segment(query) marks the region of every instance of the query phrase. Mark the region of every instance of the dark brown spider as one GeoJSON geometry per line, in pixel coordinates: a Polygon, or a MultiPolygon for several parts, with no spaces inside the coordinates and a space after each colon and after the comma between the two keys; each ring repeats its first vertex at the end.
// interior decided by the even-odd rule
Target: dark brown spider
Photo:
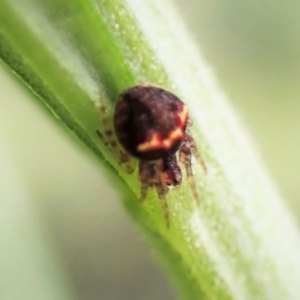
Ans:
{"type": "Polygon", "coordinates": [[[181,184],[182,178],[182,172],[177,160],[176,152],[179,151],[178,160],[185,165],[188,180],[193,194],[198,205],[199,203],[199,197],[195,186],[191,164],[191,158],[193,154],[206,172],[206,166],[197,149],[193,138],[186,128],[191,125],[191,123],[186,105],[177,97],[173,94],[161,88],[154,86],[141,84],[127,89],[120,94],[115,107],[113,118],[114,132],[111,128],[109,116],[104,98],[100,96],[101,104],[100,110],[102,117],[102,123],[104,131],[104,135],[97,131],[99,136],[103,142],[125,168],[128,173],[134,172],[134,166],[131,158],[133,157],[139,161],[139,178],[141,182],[141,200],[145,200],[149,188],[156,188],[157,193],[162,205],[167,226],[169,227],[169,217],[168,206],[165,197],[169,189],[168,186],[176,186],[181,184]],[[118,141],[122,148],[118,147],[118,141]]]}

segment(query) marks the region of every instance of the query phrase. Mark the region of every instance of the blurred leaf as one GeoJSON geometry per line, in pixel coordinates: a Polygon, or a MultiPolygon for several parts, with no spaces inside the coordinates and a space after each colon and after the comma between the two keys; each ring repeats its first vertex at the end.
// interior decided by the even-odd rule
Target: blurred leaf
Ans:
{"type": "Polygon", "coordinates": [[[0,256],[0,268],[1,272],[0,293],[0,299],[23,299],[38,300],[42,299],[49,300],[55,299],[60,300],[76,299],[72,293],[59,261],[55,255],[50,243],[42,229],[42,225],[39,221],[35,208],[29,200],[19,179],[18,174],[9,152],[6,148],[6,144],[0,133],[0,163],[1,167],[0,172],[0,198],[1,202],[0,217],[0,243],[1,247],[0,256]]]}

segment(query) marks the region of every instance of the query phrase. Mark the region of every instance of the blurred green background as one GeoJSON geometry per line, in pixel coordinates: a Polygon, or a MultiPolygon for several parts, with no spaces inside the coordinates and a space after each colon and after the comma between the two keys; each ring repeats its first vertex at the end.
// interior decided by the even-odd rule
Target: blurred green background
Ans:
{"type": "MultiPolygon", "coordinates": [[[[9,153],[14,171],[23,187],[26,198],[34,208],[34,225],[42,228],[40,235],[47,240],[48,249],[53,255],[53,259],[60,267],[65,280],[78,299],[92,300],[97,299],[177,299],[176,295],[139,235],[120,204],[119,197],[101,172],[101,166],[87,150],[74,142],[36,101],[32,101],[30,91],[23,87],[4,66],[0,64],[0,144],[9,153]]],[[[216,76],[221,87],[227,95],[252,137],[267,169],[299,224],[300,218],[300,206],[299,202],[300,188],[298,181],[300,166],[298,151],[300,147],[300,83],[300,24],[299,19],[300,1],[273,1],[175,0],[176,4],[191,33],[216,76]]],[[[0,174],[2,183],[8,180],[7,170],[1,169],[0,174]]],[[[25,239],[22,247],[33,247],[30,241],[25,239]]],[[[16,250],[11,259],[15,259],[19,255],[16,250]]],[[[15,270],[21,277],[21,270],[15,270]]],[[[28,270],[23,269],[25,277],[28,270]]],[[[28,299],[24,293],[22,299],[28,299]]]]}

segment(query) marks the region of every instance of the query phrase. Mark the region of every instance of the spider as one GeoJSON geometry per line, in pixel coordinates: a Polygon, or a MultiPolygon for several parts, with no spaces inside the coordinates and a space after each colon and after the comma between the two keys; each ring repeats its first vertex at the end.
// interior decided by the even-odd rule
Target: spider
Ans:
{"type": "Polygon", "coordinates": [[[156,188],[158,196],[161,202],[167,227],[169,227],[169,212],[167,202],[165,196],[168,192],[170,186],[177,186],[181,184],[182,178],[182,173],[178,161],[185,165],[187,177],[194,197],[199,206],[199,198],[193,177],[191,162],[192,153],[206,172],[206,166],[204,161],[198,151],[194,140],[187,128],[192,125],[186,105],[176,96],[170,92],[162,88],[151,85],[141,84],[127,89],[120,94],[116,104],[113,116],[113,123],[114,131],[111,127],[109,115],[105,101],[103,96],[100,97],[100,112],[102,116],[102,124],[104,131],[104,135],[97,131],[99,137],[129,174],[135,170],[131,158],[138,160],[138,169],[139,179],[141,183],[141,201],[145,200],[149,188],[156,188]],[[176,153],[179,153],[177,158],[176,153]]]}

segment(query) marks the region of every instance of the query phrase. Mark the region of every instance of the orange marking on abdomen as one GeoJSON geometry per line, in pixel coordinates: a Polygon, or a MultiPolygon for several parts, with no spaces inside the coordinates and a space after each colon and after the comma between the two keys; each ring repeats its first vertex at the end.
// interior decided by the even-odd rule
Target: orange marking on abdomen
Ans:
{"type": "Polygon", "coordinates": [[[175,142],[183,138],[183,133],[181,128],[175,128],[177,129],[171,131],[167,138],[162,138],[160,134],[155,132],[151,134],[151,137],[149,141],[142,143],[138,145],[137,150],[140,152],[145,152],[160,149],[164,149],[168,150],[171,149],[175,142]]]}

